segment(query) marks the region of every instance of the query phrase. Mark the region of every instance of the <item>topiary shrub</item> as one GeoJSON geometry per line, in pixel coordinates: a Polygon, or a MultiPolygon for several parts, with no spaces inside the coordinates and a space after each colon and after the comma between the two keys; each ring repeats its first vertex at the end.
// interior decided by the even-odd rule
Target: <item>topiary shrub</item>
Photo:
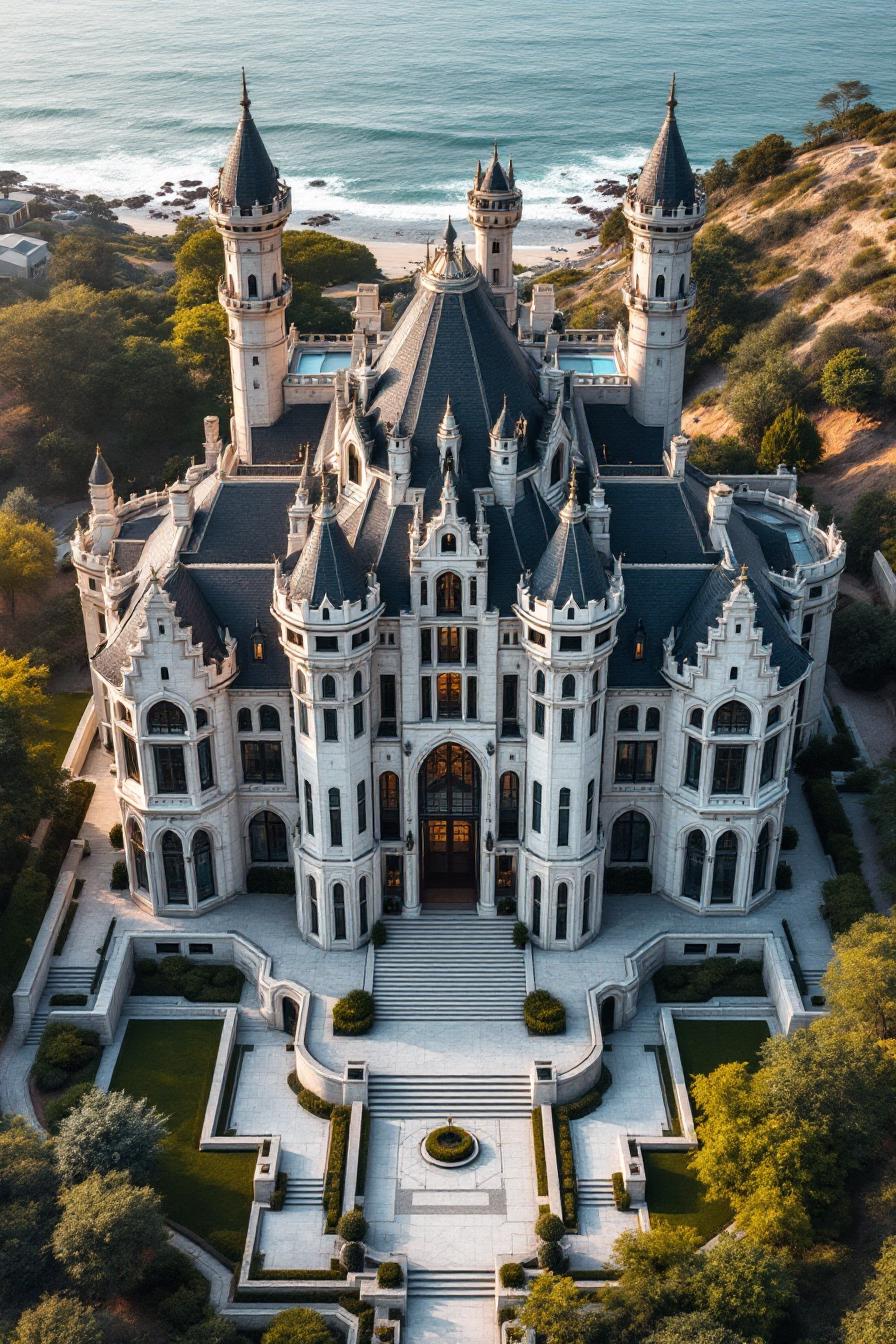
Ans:
{"type": "Polygon", "coordinates": [[[512,940],[513,946],[520,950],[524,949],[528,942],[529,938],[529,932],[527,926],[524,921],[519,920],[514,923],[512,931],[512,940]]]}
{"type": "Polygon", "coordinates": [[[524,999],[523,1010],[524,1021],[531,1035],[547,1035],[562,1034],[566,1027],[566,1015],[564,1005],[546,990],[542,989],[533,991],[524,999]]]}
{"type": "Polygon", "coordinates": [[[446,1126],[439,1127],[428,1134],[424,1142],[425,1151],[430,1157],[439,1162],[452,1163],[461,1163],[469,1159],[475,1151],[475,1142],[473,1136],[462,1128],[449,1122],[446,1126]]]}
{"type": "Polygon", "coordinates": [[[776,868],[775,881],[776,890],[791,890],[793,885],[792,867],[786,861],[780,860],[776,868]]]}
{"type": "Polygon", "coordinates": [[[834,878],[828,879],[822,886],[823,905],[822,914],[828,921],[832,934],[836,935],[844,932],[865,915],[873,912],[874,906],[867,884],[859,873],[846,873],[834,878]]]}
{"type": "Polygon", "coordinates": [[[43,1033],[33,1068],[33,1077],[38,1087],[44,1091],[55,1091],[79,1081],[75,1075],[89,1071],[92,1078],[100,1055],[99,1034],[62,1022],[49,1023],[43,1033]]]}
{"type": "Polygon", "coordinates": [[[354,1036],[364,1034],[371,1030],[374,1020],[374,1003],[373,996],[365,990],[359,989],[351,992],[338,1000],[333,1009],[334,1034],[354,1036]]]}
{"type": "Polygon", "coordinates": [[[540,1241],[547,1242],[560,1242],[566,1234],[566,1228],[562,1219],[548,1210],[540,1213],[535,1223],[535,1234],[540,1241]]]}
{"type": "Polygon", "coordinates": [[[364,1268],[365,1256],[365,1248],[363,1243],[359,1241],[348,1241],[341,1247],[340,1262],[344,1269],[349,1272],[359,1272],[364,1268]]]}
{"type": "Polygon", "coordinates": [[[791,825],[786,825],[782,828],[781,851],[793,851],[797,846],[799,838],[799,834],[797,828],[791,825]]]}
{"type": "Polygon", "coordinates": [[[116,860],[113,864],[110,882],[110,886],[112,890],[126,890],[129,886],[129,882],[127,866],[125,860],[116,860]]]}
{"type": "Polygon", "coordinates": [[[614,1199],[617,1210],[622,1211],[629,1211],[631,1204],[631,1197],[629,1192],[625,1186],[623,1174],[615,1171],[612,1175],[612,1183],[614,1199]]]}
{"type": "Polygon", "coordinates": [[[377,920],[372,927],[370,941],[375,949],[379,949],[386,945],[387,941],[387,930],[383,920],[377,920]]]}
{"type": "Polygon", "coordinates": [[[524,1287],[526,1282],[525,1270],[521,1264],[516,1262],[509,1262],[502,1265],[499,1272],[500,1283],[504,1288],[513,1289],[520,1289],[524,1287]]]}
{"type": "Polygon", "coordinates": [[[337,1230],[340,1237],[346,1241],[363,1241],[367,1231],[367,1221],[361,1209],[354,1208],[345,1212],[339,1220],[337,1230]]]}
{"type": "Polygon", "coordinates": [[[566,1257],[558,1242],[541,1242],[538,1247],[537,1255],[539,1267],[560,1274],[566,1267],[566,1257]]]}
{"type": "Polygon", "coordinates": [[[120,850],[124,848],[123,832],[121,822],[117,822],[109,829],[109,840],[114,849],[120,850]]]}
{"type": "Polygon", "coordinates": [[[827,849],[838,873],[861,873],[861,855],[851,836],[836,834],[829,836],[827,849]]]}
{"type": "Polygon", "coordinates": [[[395,1261],[385,1261],[379,1265],[377,1272],[377,1282],[380,1287],[390,1289],[396,1289],[402,1286],[404,1278],[401,1265],[395,1261]]]}

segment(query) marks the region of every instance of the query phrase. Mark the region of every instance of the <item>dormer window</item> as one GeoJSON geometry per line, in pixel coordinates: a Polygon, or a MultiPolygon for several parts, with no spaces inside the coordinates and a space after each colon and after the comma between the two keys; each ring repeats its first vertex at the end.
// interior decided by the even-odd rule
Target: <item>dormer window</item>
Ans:
{"type": "Polygon", "coordinates": [[[251,640],[251,654],[253,662],[264,662],[266,655],[266,639],[262,632],[257,619],[252,633],[251,640]]]}
{"type": "Polygon", "coordinates": [[[456,553],[457,549],[457,539],[454,533],[445,533],[441,540],[441,549],[442,553],[456,553]]]}
{"type": "Polygon", "coordinates": [[[639,620],[636,628],[633,649],[633,659],[640,662],[644,659],[646,650],[646,632],[644,628],[643,623],[639,620]]]}

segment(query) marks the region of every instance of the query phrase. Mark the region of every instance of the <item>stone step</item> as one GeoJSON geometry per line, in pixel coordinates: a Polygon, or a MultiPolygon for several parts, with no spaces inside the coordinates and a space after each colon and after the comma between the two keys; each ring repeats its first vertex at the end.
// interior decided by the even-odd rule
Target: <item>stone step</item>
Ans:
{"type": "Polygon", "coordinates": [[[414,1297],[457,1298],[491,1297],[495,1290],[495,1275],[492,1269],[479,1270],[475,1269],[429,1270],[410,1269],[408,1273],[408,1295],[414,1297]]]}
{"type": "Polygon", "coordinates": [[[525,1075],[485,1076],[403,1076],[373,1075],[369,1085],[369,1105],[372,1113],[393,1118],[425,1117],[437,1120],[458,1116],[492,1118],[529,1116],[532,1107],[530,1081],[525,1075]]]}
{"type": "Polygon", "coordinates": [[[35,1014],[32,1019],[26,1039],[26,1044],[35,1044],[39,1042],[49,1017],[49,1012],[40,1012],[35,1014]]]}
{"type": "Polygon", "coordinates": [[[322,1179],[316,1178],[288,1177],[284,1195],[283,1208],[297,1207],[320,1206],[323,1202],[323,1196],[324,1184],[322,1179]]]}

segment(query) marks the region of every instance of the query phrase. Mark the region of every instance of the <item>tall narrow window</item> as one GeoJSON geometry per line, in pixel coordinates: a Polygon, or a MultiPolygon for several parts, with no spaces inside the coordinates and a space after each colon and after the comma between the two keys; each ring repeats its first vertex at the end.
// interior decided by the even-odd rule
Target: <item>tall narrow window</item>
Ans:
{"type": "Polygon", "coordinates": [[[429,676],[421,678],[421,719],[428,720],[432,718],[431,695],[431,684],[432,680],[429,676]]]}
{"type": "Polygon", "coordinates": [[[128,832],[130,841],[133,880],[136,888],[140,890],[148,890],[148,872],[145,848],[142,831],[136,821],[132,819],[129,824],[128,832]]]}
{"type": "Polygon", "coordinates": [[[188,897],[185,862],[182,843],[178,835],[171,831],[165,831],[162,840],[162,855],[167,904],[188,904],[188,897]]]}
{"type": "Polygon", "coordinates": [[[197,754],[199,771],[200,787],[203,792],[214,787],[214,776],[211,741],[211,737],[205,737],[199,741],[197,748],[197,754]]]}
{"type": "Polygon", "coordinates": [[[124,763],[127,777],[139,782],[140,778],[138,751],[135,741],[126,733],[122,733],[121,737],[123,748],[124,763]]]}
{"type": "Polygon", "coordinates": [[[288,857],[286,828],[281,818],[273,812],[266,810],[255,814],[251,820],[249,826],[250,858],[253,863],[285,863],[288,857]]]}
{"type": "Polygon", "coordinates": [[[380,676],[379,682],[380,690],[380,712],[379,735],[384,736],[394,736],[397,728],[397,712],[396,679],[393,674],[385,674],[380,676]]]}
{"type": "Polygon", "coordinates": [[[398,775],[392,772],[384,772],[380,777],[379,783],[380,799],[380,833],[382,839],[400,839],[399,781],[398,775]]]}
{"type": "Polygon", "coordinates": [[[682,887],[682,896],[697,902],[701,899],[704,866],[706,857],[706,842],[703,833],[699,831],[690,831],[686,840],[682,887]]]}
{"type": "Polygon", "coordinates": [[[356,738],[362,736],[364,732],[364,705],[363,700],[357,700],[353,706],[353,731],[356,738]]]}
{"type": "Polygon", "coordinates": [[[538,834],[541,830],[542,808],[542,787],[541,783],[537,781],[533,781],[532,788],[532,817],[531,822],[532,830],[538,834]]]}
{"type": "Polygon", "coordinates": [[[256,275],[250,273],[247,278],[247,282],[248,298],[256,298],[258,295],[258,284],[256,275]]]}
{"type": "Polygon", "coordinates": [[[700,777],[702,758],[702,745],[696,738],[688,737],[687,741],[684,778],[684,786],[697,790],[700,785],[700,777]]]}
{"type": "Polygon", "coordinates": [[[199,830],[194,835],[192,852],[197,899],[200,903],[215,896],[215,884],[214,865],[211,842],[208,833],[204,830],[199,830]]]}
{"type": "Polygon", "coordinates": [[[537,937],[540,936],[541,914],[541,904],[542,882],[540,877],[536,876],[533,879],[532,920],[532,934],[537,937]]]}
{"type": "Polygon", "coordinates": [[[462,693],[462,679],[460,673],[440,673],[436,679],[437,693],[437,711],[439,719],[459,719],[462,715],[461,697],[462,693]]]}
{"type": "Polygon", "coordinates": [[[342,827],[340,790],[334,786],[328,790],[328,801],[330,832],[330,842],[332,846],[337,847],[342,845],[342,827]]]}
{"type": "Polygon", "coordinates": [[[591,704],[589,714],[589,736],[595,736],[598,726],[598,712],[599,700],[594,700],[591,704]]]}
{"type": "Polygon", "coordinates": [[[338,741],[338,723],[337,710],[334,708],[324,708],[323,713],[324,741],[338,741]]]}
{"type": "Polygon", "coordinates": [[[559,796],[557,839],[558,846],[569,846],[569,835],[571,792],[569,788],[560,788],[559,796]]]}
{"type": "Polygon", "coordinates": [[[571,708],[567,707],[561,709],[561,728],[560,737],[561,741],[568,742],[574,741],[575,710],[571,708]]]}
{"type": "Polygon", "coordinates": [[[306,831],[309,836],[313,837],[315,833],[314,828],[314,819],[312,787],[310,781],[304,780],[304,793],[306,824],[306,831]]]}
{"type": "MultiPolygon", "coordinates": [[[[430,664],[432,661],[432,629],[428,627],[424,627],[420,632],[421,664],[430,664]]],[[[447,661],[445,658],[440,660],[447,661]]]]}
{"type": "Polygon", "coordinates": [[[359,883],[359,932],[362,937],[367,935],[369,928],[368,891],[367,877],[361,877],[359,883]]]}
{"type": "Polygon", "coordinates": [[[467,697],[466,718],[475,720],[478,716],[477,695],[477,679],[474,675],[466,678],[467,688],[467,697]]]}
{"type": "Polygon", "coordinates": [[[499,787],[499,802],[498,835],[500,839],[519,839],[519,776],[513,772],[506,772],[501,775],[499,787]]]}
{"type": "Polygon", "coordinates": [[[475,666],[477,662],[478,648],[478,634],[475,629],[469,628],[466,632],[466,661],[468,665],[475,666]]]}
{"type": "Polygon", "coordinates": [[[586,935],[591,932],[592,918],[592,895],[593,879],[591,873],[585,876],[582,911],[582,936],[586,935]]]}
{"type": "Polygon", "coordinates": [[[655,292],[657,298],[663,298],[665,294],[665,276],[661,274],[656,277],[655,292]]]}
{"type": "Polygon", "coordinates": [[[756,849],[752,880],[751,893],[754,897],[766,889],[771,843],[771,828],[770,823],[766,823],[761,832],[756,849]]]}
{"type": "Polygon", "coordinates": [[[731,904],[734,900],[737,870],[738,848],[737,835],[730,830],[723,833],[717,841],[713,865],[710,899],[712,904],[731,904]]]}
{"type": "Polygon", "coordinates": [[[343,883],[335,883],[333,889],[333,907],[334,941],[344,941],[347,936],[345,898],[345,891],[343,883]]]}
{"type": "Polygon", "coordinates": [[[555,936],[558,941],[565,941],[567,937],[568,917],[568,886],[567,882],[560,882],[557,891],[557,897],[555,927],[555,936]]]}
{"type": "Polygon", "coordinates": [[[319,911],[316,882],[313,876],[309,875],[308,882],[309,918],[311,936],[319,937],[319,911]]]}
{"type": "Polygon", "coordinates": [[[462,587],[460,578],[455,574],[449,572],[439,576],[436,582],[436,604],[437,614],[460,614],[462,609],[462,587]]]}
{"type": "Polygon", "coordinates": [[[252,723],[251,712],[249,708],[243,707],[238,710],[237,719],[237,731],[240,733],[247,733],[252,731],[252,723]]]}
{"type": "Polygon", "coordinates": [[[593,779],[588,782],[586,794],[585,825],[585,837],[589,835],[592,827],[595,786],[595,782],[593,779]]]}
{"type": "Polygon", "coordinates": [[[782,734],[779,733],[767,739],[763,748],[760,775],[760,787],[769,783],[776,777],[778,746],[782,734]]]}
{"type": "Polygon", "coordinates": [[[366,788],[366,781],[362,780],[357,783],[357,805],[358,831],[360,835],[365,832],[367,828],[367,811],[366,788]]]}
{"type": "Polygon", "coordinates": [[[502,735],[518,734],[518,677],[514,675],[504,675],[502,685],[502,735]]]}
{"type": "Polygon", "coordinates": [[[536,700],[534,704],[533,730],[536,735],[544,736],[545,728],[545,706],[542,701],[536,700]]]}
{"type": "Polygon", "coordinates": [[[650,823],[643,814],[635,811],[627,811],[619,816],[614,822],[611,833],[610,856],[610,863],[635,864],[645,864],[648,858],[650,835],[650,823]]]}

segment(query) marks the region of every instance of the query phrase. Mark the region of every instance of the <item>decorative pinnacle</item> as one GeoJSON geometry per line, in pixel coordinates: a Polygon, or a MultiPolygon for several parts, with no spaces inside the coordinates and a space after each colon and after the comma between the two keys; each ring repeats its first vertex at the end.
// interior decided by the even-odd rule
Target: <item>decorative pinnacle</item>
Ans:
{"type": "Polygon", "coordinates": [[[577,472],[575,464],[573,464],[570,476],[568,496],[568,503],[574,503],[577,499],[577,472]]]}
{"type": "Polygon", "coordinates": [[[250,101],[248,93],[245,69],[244,67],[241,68],[242,82],[242,93],[241,104],[245,111],[248,112],[250,105],[250,101]]]}
{"type": "Polygon", "coordinates": [[[452,252],[457,238],[457,234],[452,222],[451,216],[449,215],[447,224],[443,236],[448,253],[452,252]]]}
{"type": "Polygon", "coordinates": [[[674,72],[671,81],[667,103],[670,115],[674,116],[674,110],[677,105],[676,90],[676,76],[674,72]]]}
{"type": "Polygon", "coordinates": [[[748,579],[748,567],[747,563],[742,563],[739,576],[739,582],[746,582],[748,579]]]}

